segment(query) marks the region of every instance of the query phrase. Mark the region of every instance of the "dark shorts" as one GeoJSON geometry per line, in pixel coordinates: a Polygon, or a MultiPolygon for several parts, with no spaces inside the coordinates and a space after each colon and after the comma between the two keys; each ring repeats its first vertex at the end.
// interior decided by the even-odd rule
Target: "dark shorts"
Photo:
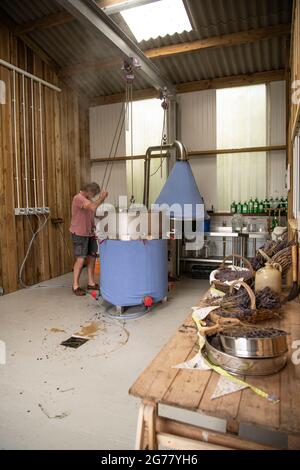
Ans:
{"type": "Polygon", "coordinates": [[[97,240],[93,237],[89,237],[81,236],[74,234],[72,234],[73,248],[74,256],[77,257],[83,257],[81,258],[90,257],[97,257],[98,253],[98,247],[97,240]]]}

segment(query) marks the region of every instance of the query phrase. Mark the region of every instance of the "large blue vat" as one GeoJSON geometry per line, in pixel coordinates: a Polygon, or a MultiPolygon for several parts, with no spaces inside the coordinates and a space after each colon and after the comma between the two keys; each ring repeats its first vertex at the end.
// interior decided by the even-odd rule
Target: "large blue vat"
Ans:
{"type": "Polygon", "coordinates": [[[154,302],[159,302],[167,296],[168,286],[168,267],[167,240],[163,239],[149,240],[113,240],[107,239],[100,244],[100,258],[101,268],[100,285],[102,298],[114,305],[123,307],[143,304],[143,299],[147,296],[151,296],[154,302]]]}

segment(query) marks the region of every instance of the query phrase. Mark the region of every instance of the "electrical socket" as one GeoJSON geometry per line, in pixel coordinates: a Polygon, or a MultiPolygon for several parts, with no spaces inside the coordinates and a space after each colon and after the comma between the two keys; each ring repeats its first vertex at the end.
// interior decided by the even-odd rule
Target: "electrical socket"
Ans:
{"type": "Polygon", "coordinates": [[[17,216],[36,215],[46,214],[50,214],[50,208],[48,207],[39,207],[35,208],[31,207],[29,208],[15,208],[15,215],[17,216]]]}
{"type": "Polygon", "coordinates": [[[25,208],[15,208],[15,215],[18,216],[24,216],[28,214],[29,214],[29,209],[25,208]]]}

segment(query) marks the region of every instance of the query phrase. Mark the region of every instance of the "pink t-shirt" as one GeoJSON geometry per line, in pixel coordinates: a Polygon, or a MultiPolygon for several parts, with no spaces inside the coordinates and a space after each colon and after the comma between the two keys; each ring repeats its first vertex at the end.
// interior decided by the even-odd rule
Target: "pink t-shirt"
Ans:
{"type": "Polygon", "coordinates": [[[94,215],[92,211],[88,209],[84,209],[83,206],[85,203],[90,202],[81,192],[74,196],[72,203],[72,215],[71,219],[70,232],[77,235],[82,236],[93,236],[94,234],[95,223],[94,222],[94,215]]]}

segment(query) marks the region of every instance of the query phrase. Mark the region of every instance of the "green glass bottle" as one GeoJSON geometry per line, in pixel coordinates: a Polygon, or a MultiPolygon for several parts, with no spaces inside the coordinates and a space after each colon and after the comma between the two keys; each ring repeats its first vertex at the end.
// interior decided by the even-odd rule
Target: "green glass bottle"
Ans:
{"type": "Polygon", "coordinates": [[[274,216],[272,220],[272,230],[274,230],[274,228],[278,226],[279,223],[278,218],[277,216],[274,216]]]}
{"type": "Polygon", "coordinates": [[[253,213],[254,211],[254,201],[252,200],[252,196],[249,201],[248,206],[249,213],[253,213]]]}
{"type": "Polygon", "coordinates": [[[242,206],[242,212],[243,214],[247,214],[248,212],[248,205],[246,201],[245,201],[243,205],[242,206]]]}
{"type": "Polygon", "coordinates": [[[232,213],[236,213],[237,207],[235,201],[233,201],[230,207],[230,212],[232,213]]]}
{"type": "Polygon", "coordinates": [[[237,205],[237,206],[236,210],[238,214],[241,214],[242,212],[242,205],[240,201],[237,205]]]}
{"type": "Polygon", "coordinates": [[[271,208],[270,207],[270,203],[268,198],[266,198],[264,202],[264,212],[267,212],[267,209],[271,208]]]}
{"type": "Polygon", "coordinates": [[[263,212],[264,214],[264,201],[261,200],[259,203],[258,209],[258,213],[262,214],[263,212]]]}
{"type": "Polygon", "coordinates": [[[256,215],[258,213],[258,209],[259,203],[257,197],[254,201],[254,209],[253,211],[256,215]]]}

